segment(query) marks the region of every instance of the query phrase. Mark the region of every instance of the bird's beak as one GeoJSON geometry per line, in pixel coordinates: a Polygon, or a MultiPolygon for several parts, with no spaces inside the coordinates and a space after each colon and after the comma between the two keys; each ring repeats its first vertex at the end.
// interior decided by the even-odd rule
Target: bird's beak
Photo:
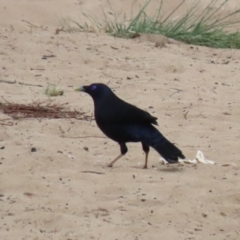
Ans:
{"type": "Polygon", "coordinates": [[[75,91],[80,91],[85,92],[86,91],[84,87],[85,86],[81,86],[77,88],[76,87],[75,91]]]}

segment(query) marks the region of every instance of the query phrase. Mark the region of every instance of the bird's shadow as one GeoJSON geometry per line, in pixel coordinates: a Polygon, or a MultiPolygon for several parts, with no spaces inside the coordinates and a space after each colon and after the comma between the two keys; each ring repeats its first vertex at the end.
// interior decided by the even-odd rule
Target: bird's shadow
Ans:
{"type": "Polygon", "coordinates": [[[169,166],[167,167],[161,168],[157,168],[157,171],[162,172],[183,172],[184,170],[185,169],[181,166],[169,166]]]}
{"type": "Polygon", "coordinates": [[[177,166],[173,166],[169,165],[171,166],[164,166],[163,168],[154,166],[150,167],[147,168],[149,169],[143,169],[143,167],[141,166],[130,166],[131,168],[138,169],[146,171],[151,170],[151,169],[159,172],[183,172],[184,170],[184,168],[183,167],[178,165],[177,166]]]}

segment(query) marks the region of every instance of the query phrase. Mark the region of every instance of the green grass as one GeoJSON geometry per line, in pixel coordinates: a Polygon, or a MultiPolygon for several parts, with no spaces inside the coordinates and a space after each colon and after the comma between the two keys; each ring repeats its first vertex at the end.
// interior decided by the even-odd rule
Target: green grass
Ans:
{"type": "MultiPolygon", "coordinates": [[[[155,16],[148,16],[146,12],[147,7],[151,4],[151,0],[148,0],[141,8],[135,17],[127,20],[125,16],[122,17],[115,14],[113,20],[109,20],[103,9],[104,19],[104,23],[98,22],[95,18],[85,15],[92,24],[94,26],[98,29],[104,29],[106,33],[116,37],[127,38],[132,38],[142,33],[148,34],[160,34],[165,36],[185,43],[216,48],[225,48],[240,49],[240,31],[231,31],[240,21],[240,9],[237,9],[230,13],[224,15],[221,9],[227,5],[228,0],[213,0],[206,6],[202,9],[199,2],[191,6],[185,14],[177,18],[174,18],[180,8],[184,6],[186,0],[184,0],[178,5],[165,17],[163,13],[163,6],[164,0],[161,0],[155,16]]],[[[74,22],[80,30],[84,30],[91,29],[87,23],[82,25],[78,23],[74,22]]],[[[111,4],[108,1],[108,3],[111,8],[111,4]]]]}

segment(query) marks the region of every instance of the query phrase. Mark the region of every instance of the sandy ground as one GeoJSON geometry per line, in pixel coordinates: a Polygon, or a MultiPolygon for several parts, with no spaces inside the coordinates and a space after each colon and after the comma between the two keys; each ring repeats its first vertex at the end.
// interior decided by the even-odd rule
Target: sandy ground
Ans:
{"type": "MultiPolygon", "coordinates": [[[[16,1],[2,0],[0,4],[0,80],[17,82],[13,84],[0,82],[0,96],[9,101],[17,103],[30,103],[37,100],[47,100],[44,90],[48,83],[55,84],[64,90],[64,96],[55,98],[57,103],[65,103],[90,115],[93,111],[92,99],[85,94],[72,91],[76,86],[98,82],[106,83],[115,90],[118,96],[148,111],[159,119],[159,129],[168,139],[177,144],[189,159],[194,158],[197,150],[202,150],[206,157],[217,162],[214,166],[205,164],[166,167],[160,164],[158,155],[153,149],[150,153],[148,170],[140,169],[144,162],[144,156],[140,144],[129,144],[129,153],[110,169],[104,166],[120,153],[118,145],[103,135],[93,122],[70,120],[41,120],[31,119],[14,121],[14,126],[0,125],[0,149],[0,171],[0,230],[1,240],[29,239],[54,239],[61,240],[98,239],[112,240],[179,239],[199,240],[204,239],[240,239],[240,212],[239,159],[240,127],[239,123],[240,79],[240,52],[236,50],[219,50],[187,45],[171,41],[163,46],[157,43],[162,39],[152,36],[146,36],[133,40],[117,39],[100,33],[63,33],[55,35],[56,28],[60,27],[63,19],[77,19],[83,9],[97,16],[101,15],[101,6],[105,9],[109,7],[105,1],[47,0],[38,1],[26,0],[16,1]],[[39,84],[44,87],[22,85],[18,83],[39,84]],[[52,58],[42,59],[43,55],[57,55],[52,58]],[[237,166],[222,167],[223,163],[230,163],[237,166]],[[36,152],[30,152],[32,147],[37,148],[36,152]],[[84,171],[90,171],[102,173],[98,174],[84,171]]],[[[112,6],[119,11],[128,11],[131,6],[130,1],[119,1],[112,6]]],[[[224,11],[230,11],[237,4],[237,0],[232,0],[224,11]]],[[[0,120],[9,117],[0,112],[0,120]]],[[[171,10],[174,0],[165,7],[171,10]]],[[[151,6],[149,11],[154,11],[155,7],[151,6]]]]}

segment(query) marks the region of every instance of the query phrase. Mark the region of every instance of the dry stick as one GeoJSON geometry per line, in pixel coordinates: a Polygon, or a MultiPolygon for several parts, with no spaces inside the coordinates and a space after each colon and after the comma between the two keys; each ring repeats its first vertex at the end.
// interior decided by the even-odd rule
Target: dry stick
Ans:
{"type": "Polygon", "coordinates": [[[15,84],[17,83],[21,85],[39,87],[44,87],[42,85],[28,84],[29,83],[17,82],[15,79],[15,81],[1,80],[0,78],[0,83],[15,84]]]}
{"type": "Polygon", "coordinates": [[[173,93],[168,96],[171,97],[175,94],[182,92],[183,92],[183,90],[175,88],[169,88],[175,90],[177,92],[173,92],[173,93]]]}
{"type": "Polygon", "coordinates": [[[104,139],[108,137],[100,136],[89,136],[75,137],[67,137],[63,135],[59,137],[64,138],[104,138],[104,139]]]}
{"type": "Polygon", "coordinates": [[[105,174],[105,173],[93,171],[80,171],[83,173],[87,173],[100,174],[105,174]]]}
{"type": "Polygon", "coordinates": [[[30,68],[30,70],[34,70],[43,71],[46,69],[42,68],[30,68]]]}
{"type": "Polygon", "coordinates": [[[1,125],[13,126],[13,122],[3,123],[1,123],[1,120],[3,122],[7,120],[13,120],[10,118],[6,119],[0,119],[0,126],[1,125]]]}
{"type": "Polygon", "coordinates": [[[40,87],[44,87],[41,85],[37,85],[39,84],[34,85],[36,84],[30,84],[21,82],[17,82],[21,85],[29,86],[40,87]]]}
{"type": "Polygon", "coordinates": [[[3,100],[9,104],[10,104],[10,102],[6,100],[3,96],[1,96],[3,100]]]}
{"type": "Polygon", "coordinates": [[[187,114],[188,116],[189,111],[186,111],[183,115],[186,120],[187,118],[187,114]]]}
{"type": "Polygon", "coordinates": [[[0,80],[0,84],[2,82],[3,83],[14,84],[18,83],[16,81],[12,81],[4,80],[0,80]]]}
{"type": "Polygon", "coordinates": [[[30,21],[22,20],[22,22],[24,22],[34,27],[39,28],[46,31],[43,27],[40,26],[40,27],[29,22],[30,21]]]}

